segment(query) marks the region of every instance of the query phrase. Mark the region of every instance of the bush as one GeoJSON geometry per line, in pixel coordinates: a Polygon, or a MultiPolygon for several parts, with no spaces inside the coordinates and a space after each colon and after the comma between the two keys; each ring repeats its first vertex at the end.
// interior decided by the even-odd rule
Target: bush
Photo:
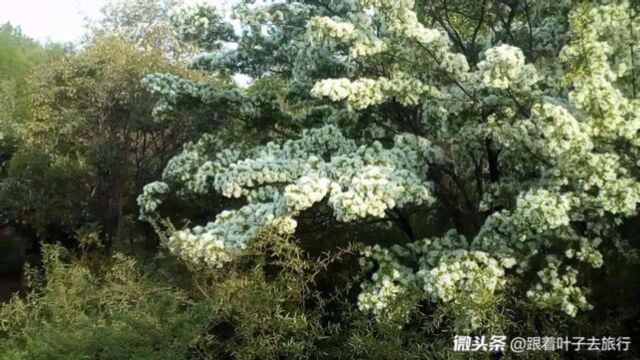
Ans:
{"type": "Polygon", "coordinates": [[[86,260],[75,260],[68,264],[62,260],[70,255],[60,246],[45,245],[43,249],[43,268],[41,273],[31,269],[27,274],[30,290],[24,297],[15,297],[7,304],[0,308],[1,329],[0,344],[3,359],[78,359],[82,358],[103,359],[184,359],[190,345],[202,332],[208,318],[207,303],[190,305],[185,293],[175,288],[157,283],[140,273],[135,261],[120,254],[116,254],[102,264],[92,267],[86,260]]]}
{"type": "MultiPolygon", "coordinates": [[[[58,245],[43,245],[43,268],[26,270],[29,292],[0,307],[0,358],[7,359],[247,359],[466,359],[468,354],[453,352],[450,322],[456,310],[423,302],[421,311],[401,326],[391,321],[374,321],[371,316],[358,310],[356,300],[361,279],[370,274],[358,264],[355,248],[339,249],[332,255],[309,256],[295,240],[264,232],[246,252],[223,269],[213,271],[195,264],[178,262],[173,256],[158,255],[153,260],[139,261],[119,253],[106,257],[89,251],[74,255],[58,245]]],[[[550,315],[517,298],[514,291],[499,299],[499,305],[489,314],[491,326],[486,333],[512,336],[543,336],[568,333],[595,334],[626,333],[616,319],[590,323],[583,318],[574,320],[564,315],[550,315]]],[[[561,359],[563,353],[531,352],[526,354],[505,354],[501,359],[561,359]]],[[[95,247],[95,229],[87,228],[79,236],[82,243],[95,247]]],[[[492,359],[491,354],[476,354],[478,359],[492,359]]],[[[634,316],[629,307],[628,318],[634,316]]]]}
{"type": "Polygon", "coordinates": [[[8,163],[7,176],[0,185],[0,207],[13,219],[18,222],[27,224],[42,234],[49,227],[54,225],[62,229],[71,230],[82,220],[88,200],[89,186],[86,180],[88,176],[87,170],[80,164],[70,159],[62,158],[55,158],[38,150],[25,148],[18,151],[8,163]]]}

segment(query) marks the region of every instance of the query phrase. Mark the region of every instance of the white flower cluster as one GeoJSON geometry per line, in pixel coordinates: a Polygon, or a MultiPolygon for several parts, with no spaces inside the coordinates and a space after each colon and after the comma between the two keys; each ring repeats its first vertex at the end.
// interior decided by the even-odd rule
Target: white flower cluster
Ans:
{"type": "Polygon", "coordinates": [[[563,188],[572,190],[571,196],[584,208],[592,209],[601,216],[606,212],[628,216],[635,213],[640,199],[640,183],[631,177],[620,156],[611,152],[605,147],[599,152],[594,151],[603,143],[593,133],[593,127],[588,123],[579,121],[562,106],[546,103],[532,106],[532,118],[511,123],[491,119],[483,126],[517,161],[524,161],[528,157],[533,156],[543,161],[539,167],[545,169],[541,183],[553,190],[563,188]]]}
{"type": "Polygon", "coordinates": [[[317,174],[303,175],[294,183],[285,187],[284,192],[284,200],[290,212],[298,212],[309,208],[314,204],[324,199],[329,191],[331,181],[326,178],[319,178],[317,174]]]}
{"type": "Polygon", "coordinates": [[[203,263],[213,267],[220,267],[230,261],[247,247],[249,241],[269,226],[273,226],[283,232],[281,216],[284,212],[282,201],[275,201],[271,203],[260,203],[248,204],[237,210],[224,211],[217,215],[215,221],[207,223],[205,227],[197,226],[191,229],[180,230],[170,235],[167,245],[172,252],[184,259],[196,263],[203,263]]]}
{"type": "Polygon", "coordinates": [[[264,185],[287,185],[294,182],[303,175],[307,174],[320,164],[325,156],[337,156],[355,151],[356,147],[353,141],[345,138],[335,126],[327,126],[319,129],[304,130],[303,137],[297,140],[290,140],[281,145],[272,142],[263,147],[254,150],[255,156],[237,161],[228,165],[224,170],[216,173],[214,186],[218,192],[227,197],[233,197],[237,198],[248,195],[254,188],[264,185]]]}
{"type": "Polygon", "coordinates": [[[617,154],[591,154],[581,163],[582,167],[573,172],[567,171],[567,174],[577,173],[575,178],[577,184],[576,195],[584,208],[591,209],[600,216],[609,213],[622,218],[636,214],[640,200],[640,182],[631,176],[629,172],[622,164],[622,160],[617,154]],[[593,195],[596,190],[598,195],[593,195]]]}
{"type": "Polygon", "coordinates": [[[153,117],[158,121],[163,121],[185,94],[192,94],[198,92],[198,86],[192,82],[183,79],[175,75],[169,74],[148,74],[143,80],[143,86],[153,94],[159,98],[153,110],[153,117]]]}
{"type": "Polygon", "coordinates": [[[379,0],[358,0],[363,8],[372,8],[383,20],[391,36],[403,41],[410,40],[416,41],[422,46],[426,46],[437,52],[440,52],[447,48],[449,43],[448,38],[443,32],[437,29],[426,28],[418,19],[417,13],[413,10],[414,4],[414,0],[383,1],[379,0]]]}
{"type": "Polygon", "coordinates": [[[468,62],[465,56],[461,54],[451,53],[445,53],[442,59],[441,66],[444,71],[455,76],[461,80],[466,80],[468,73],[470,69],[468,62]]]}
{"type": "Polygon", "coordinates": [[[565,196],[558,195],[543,189],[537,189],[527,192],[518,198],[516,204],[516,210],[514,213],[514,217],[519,219],[520,222],[529,224],[531,233],[541,233],[569,225],[570,220],[569,213],[571,206],[570,199],[565,196]]]}
{"type": "Polygon", "coordinates": [[[142,220],[148,215],[154,213],[162,202],[161,197],[169,192],[169,186],[165,183],[160,181],[156,181],[148,184],[143,187],[143,193],[139,196],[137,200],[140,207],[140,216],[142,220]]]}
{"type": "MultiPolygon", "coordinates": [[[[567,198],[559,197],[549,191],[538,189],[519,197],[514,211],[510,213],[505,211],[494,214],[487,220],[481,232],[470,246],[465,238],[451,231],[441,238],[421,240],[406,247],[414,257],[418,257],[418,269],[407,271],[405,277],[416,281],[412,286],[420,286],[431,300],[451,305],[456,316],[455,323],[458,328],[474,329],[482,326],[482,313],[494,307],[498,292],[506,285],[505,270],[517,267],[518,273],[530,268],[529,260],[544,247],[552,247],[546,241],[554,235],[570,233],[569,218],[571,203],[567,198]]],[[[533,302],[542,306],[559,307],[569,315],[575,315],[575,310],[589,308],[582,290],[577,284],[577,272],[567,267],[565,275],[558,275],[559,266],[555,260],[539,272],[540,282],[527,295],[533,302]]],[[[598,242],[590,243],[583,239],[578,250],[567,250],[567,258],[575,257],[595,267],[602,265],[602,256],[596,249],[598,242]]],[[[388,297],[372,306],[371,294],[362,296],[369,302],[367,309],[375,307],[380,311],[390,305],[388,297]]],[[[384,288],[381,284],[376,284],[377,279],[372,279],[375,284],[362,287],[367,290],[384,288]]],[[[399,265],[388,264],[385,266],[398,268],[399,265]]],[[[398,294],[403,289],[395,289],[398,294]]],[[[384,259],[388,261],[399,259],[384,259]]]]}
{"type": "Polygon", "coordinates": [[[326,17],[314,17],[307,23],[312,41],[322,41],[329,42],[332,46],[336,43],[347,43],[351,46],[349,53],[352,60],[363,57],[366,57],[382,53],[387,49],[385,42],[362,29],[370,28],[371,24],[369,17],[360,17],[356,19],[362,20],[357,23],[357,27],[350,21],[345,22],[336,20],[326,17]]]}
{"type": "MultiPolygon", "coordinates": [[[[360,5],[367,11],[351,13],[348,21],[338,21],[325,17],[316,17],[311,19],[308,25],[311,39],[324,39],[329,38],[338,43],[350,46],[351,61],[364,57],[393,51],[395,56],[401,55],[408,58],[408,63],[413,63],[416,57],[425,62],[425,66],[439,67],[459,79],[466,78],[469,66],[464,55],[448,52],[449,40],[445,33],[440,30],[427,28],[419,21],[416,13],[412,10],[413,1],[378,1],[360,0],[360,5]]],[[[380,104],[392,98],[404,105],[417,105],[422,101],[440,97],[440,93],[436,88],[426,85],[421,79],[410,76],[408,71],[394,71],[388,77],[382,76],[374,79],[362,77],[352,81],[346,78],[328,79],[317,82],[310,94],[317,97],[327,97],[335,102],[345,100],[351,109],[359,110],[380,104]]]]}
{"type": "Polygon", "coordinates": [[[327,17],[314,17],[309,21],[308,26],[311,29],[316,33],[320,33],[324,36],[343,41],[350,41],[354,39],[356,35],[355,32],[355,26],[350,22],[339,22],[327,17]]]}
{"type": "Polygon", "coordinates": [[[369,216],[381,218],[385,216],[385,212],[396,207],[402,207],[408,204],[429,205],[434,201],[430,191],[431,185],[423,180],[426,170],[425,163],[429,160],[434,162],[439,161],[440,152],[425,139],[420,138],[410,135],[396,137],[395,146],[390,149],[386,149],[377,141],[370,147],[362,146],[355,153],[348,156],[334,157],[326,171],[330,171],[335,182],[328,203],[333,207],[336,218],[342,221],[349,221],[369,216]]]}
{"type": "Polygon", "coordinates": [[[372,313],[378,320],[406,322],[415,305],[415,300],[411,298],[412,288],[415,284],[415,275],[412,269],[401,264],[399,258],[408,255],[407,251],[398,245],[390,249],[382,248],[378,245],[367,249],[363,254],[364,263],[370,267],[377,266],[376,270],[372,275],[371,281],[361,283],[361,292],[358,297],[358,306],[360,310],[372,313]]]}
{"type": "Polygon", "coordinates": [[[398,73],[395,77],[388,79],[383,77],[376,79],[369,79],[363,78],[353,81],[344,78],[340,79],[328,79],[316,83],[311,92],[312,95],[318,97],[327,97],[333,101],[340,101],[345,100],[351,109],[359,110],[378,105],[391,98],[395,98],[400,103],[404,105],[416,105],[426,95],[433,97],[437,97],[439,92],[417,79],[411,77],[403,73],[398,73]]]}
{"type": "Polygon", "coordinates": [[[166,182],[172,185],[173,188],[183,195],[188,193],[193,194],[205,195],[211,192],[211,187],[214,175],[223,169],[239,159],[241,152],[231,148],[222,149],[222,144],[214,137],[205,133],[197,143],[188,143],[184,145],[182,152],[170,159],[163,172],[162,178],[166,182]],[[209,155],[213,153],[217,154],[213,160],[209,155]]]}
{"type": "Polygon", "coordinates": [[[576,285],[578,272],[570,266],[562,267],[561,261],[552,256],[547,256],[547,267],[537,272],[540,282],[527,292],[527,297],[532,301],[544,307],[554,308],[558,306],[567,314],[571,316],[575,316],[578,310],[588,310],[592,308],[588,303],[582,289],[576,285]]]}
{"type": "Polygon", "coordinates": [[[504,44],[488,49],[484,54],[485,60],[481,61],[478,66],[484,84],[489,87],[500,89],[505,89],[510,87],[521,88],[527,88],[534,84],[537,80],[537,73],[533,65],[529,64],[525,65],[525,58],[520,48],[504,44]]]}
{"type": "Polygon", "coordinates": [[[538,141],[537,143],[542,145],[540,150],[546,152],[544,156],[553,160],[556,164],[562,161],[570,162],[569,158],[580,156],[593,149],[593,143],[589,137],[588,128],[585,124],[579,122],[563,107],[548,103],[534,105],[531,110],[534,119],[533,124],[544,138],[543,142],[538,141]]]}
{"type": "MultiPolygon", "coordinates": [[[[506,44],[492,46],[487,42],[483,60],[477,64],[477,71],[470,72],[465,56],[448,51],[449,42],[439,30],[426,29],[416,19],[412,1],[360,0],[360,4],[382,25],[375,36],[384,43],[385,52],[393,52],[391,67],[395,73],[409,73],[421,81],[390,93],[386,88],[387,78],[328,79],[317,82],[312,93],[315,97],[326,97],[334,101],[346,101],[351,111],[374,107],[403,92],[412,96],[404,105],[424,104],[425,122],[457,126],[442,133],[453,136],[453,142],[468,145],[470,151],[477,151],[477,140],[493,139],[502,151],[500,161],[509,171],[485,193],[484,209],[501,204],[509,209],[491,213],[470,246],[461,243],[444,251],[448,255],[414,258],[424,269],[406,269],[399,265],[408,261],[400,256],[381,258],[381,268],[391,269],[384,284],[376,281],[365,286],[366,309],[374,309],[378,315],[403,291],[401,279],[413,279],[434,300],[455,303],[455,299],[480,299],[484,288],[496,293],[504,284],[504,269],[514,267],[519,276],[534,269],[542,254],[555,253],[569,261],[581,261],[597,269],[604,261],[596,240],[610,227],[604,215],[612,215],[615,224],[637,213],[640,200],[640,184],[636,177],[640,143],[640,102],[630,96],[637,85],[629,86],[635,56],[628,46],[639,41],[627,30],[640,25],[640,21],[629,16],[629,4],[625,2],[601,6],[592,4],[578,7],[570,17],[570,31],[561,23],[540,22],[537,28],[530,29],[532,36],[550,37],[539,53],[552,57],[538,57],[532,45],[528,53],[536,65],[528,64],[521,48],[506,44]],[[439,86],[437,77],[418,77],[433,69],[432,59],[447,73],[445,84],[439,86]],[[467,112],[483,112],[495,108],[479,125],[465,118],[452,123],[467,112]],[[567,39],[572,38],[561,54],[562,65],[557,58],[558,45],[567,39]],[[587,230],[579,234],[572,222],[587,224],[587,230]],[[483,93],[489,94],[480,100],[475,97],[483,93]]],[[[562,275],[559,260],[548,260],[547,267],[540,271],[541,283],[532,289],[529,298],[537,305],[560,308],[570,316],[589,306],[577,281],[579,272],[567,264],[562,275]]],[[[568,8],[568,3],[541,2],[531,8],[544,18],[552,8],[568,8]]],[[[475,327],[480,319],[472,308],[467,314],[462,310],[457,314],[475,327]]],[[[383,169],[376,168],[372,175],[363,173],[374,180],[383,169]]],[[[457,308],[464,309],[462,300],[457,308]]]]}
{"type": "Polygon", "coordinates": [[[185,101],[195,99],[204,104],[214,105],[221,103],[226,105],[236,103],[241,103],[244,98],[242,94],[238,90],[233,88],[216,86],[215,84],[202,81],[192,81],[183,79],[178,76],[171,74],[153,73],[145,76],[143,80],[143,86],[154,95],[157,99],[152,115],[156,121],[161,122],[165,120],[185,101]]]}
{"type": "Polygon", "coordinates": [[[430,295],[432,301],[440,302],[451,305],[457,318],[456,327],[462,328],[476,329],[483,325],[480,316],[484,310],[490,309],[495,306],[496,298],[496,293],[506,285],[504,265],[484,252],[459,249],[451,252],[439,259],[438,265],[433,268],[422,268],[417,275],[424,284],[423,288],[426,294],[430,295]]]}
{"type": "Polygon", "coordinates": [[[581,239],[579,247],[577,250],[572,248],[568,249],[565,253],[566,257],[570,259],[575,258],[582,262],[586,263],[590,265],[594,268],[600,268],[603,264],[603,257],[601,252],[596,249],[602,242],[602,238],[597,238],[591,242],[587,239],[581,239]]]}
{"type": "Polygon", "coordinates": [[[492,253],[516,255],[520,258],[526,259],[531,256],[537,254],[550,234],[572,234],[569,226],[570,220],[571,201],[568,197],[559,195],[544,189],[533,189],[521,195],[517,199],[515,209],[511,211],[504,210],[493,214],[488,218],[474,241],[474,247],[492,253]]]}
{"type": "Polygon", "coordinates": [[[202,16],[198,16],[200,9],[195,6],[190,6],[186,7],[183,7],[172,13],[172,20],[177,29],[178,33],[191,36],[202,36],[202,33],[205,32],[209,25],[209,18],[202,16]]]}
{"type": "Polygon", "coordinates": [[[425,239],[408,244],[404,247],[396,245],[389,249],[381,248],[377,245],[364,252],[367,266],[378,266],[369,281],[362,284],[362,291],[358,299],[360,310],[369,311],[379,318],[383,317],[406,321],[416,305],[417,300],[415,290],[420,288],[424,294],[417,293],[417,297],[425,297],[434,302],[448,305],[454,310],[456,317],[456,326],[460,329],[476,329],[482,325],[481,313],[494,307],[497,294],[506,284],[505,270],[515,266],[515,260],[510,257],[495,258],[483,251],[469,250],[469,245],[466,239],[451,230],[442,237],[431,239],[425,239]],[[403,260],[412,259],[417,265],[417,269],[402,265],[403,260]],[[412,300],[413,303],[402,302],[402,297],[412,300]]]}
{"type": "Polygon", "coordinates": [[[218,50],[222,45],[222,41],[230,40],[234,38],[234,31],[232,25],[223,21],[221,16],[217,12],[215,7],[201,3],[196,5],[188,6],[183,6],[172,12],[171,17],[172,24],[181,39],[186,42],[193,43],[200,48],[207,50],[218,50]]]}
{"type": "Polygon", "coordinates": [[[640,118],[636,115],[640,106],[637,99],[631,100],[626,96],[633,96],[632,91],[626,90],[617,84],[618,73],[624,74],[633,68],[637,55],[629,52],[629,44],[637,43],[638,39],[631,38],[629,29],[640,26],[640,19],[630,17],[629,2],[624,1],[620,4],[578,8],[571,18],[571,32],[575,40],[562,50],[561,59],[567,66],[566,78],[570,81],[574,88],[569,95],[572,104],[587,113],[592,136],[613,139],[621,137],[634,142],[636,146],[640,146],[640,118]],[[609,59],[614,55],[620,69],[614,69],[609,59]]]}

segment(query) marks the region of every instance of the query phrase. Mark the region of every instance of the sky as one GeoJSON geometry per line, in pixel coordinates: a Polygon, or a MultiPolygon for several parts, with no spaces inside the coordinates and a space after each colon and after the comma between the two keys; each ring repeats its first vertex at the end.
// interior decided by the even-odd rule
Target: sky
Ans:
{"type": "Polygon", "coordinates": [[[50,41],[57,42],[69,42],[79,40],[83,34],[86,17],[97,18],[100,14],[100,9],[106,4],[107,0],[0,0],[0,23],[10,22],[14,25],[20,26],[24,34],[42,42],[50,41]]]}
{"type": "MultiPolygon", "coordinates": [[[[87,17],[94,19],[99,18],[101,9],[109,0],[0,0],[0,23],[10,22],[14,25],[20,26],[24,34],[42,42],[73,42],[81,39],[84,29],[85,21],[87,17]]],[[[224,0],[209,0],[203,1],[217,5],[229,2],[224,0]]],[[[187,3],[196,1],[190,0],[187,3]]]]}

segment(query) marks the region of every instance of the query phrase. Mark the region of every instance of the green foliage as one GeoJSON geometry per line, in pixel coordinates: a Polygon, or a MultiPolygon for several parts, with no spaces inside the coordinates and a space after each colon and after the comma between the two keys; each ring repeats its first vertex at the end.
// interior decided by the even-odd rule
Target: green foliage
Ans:
{"type": "Polygon", "coordinates": [[[234,359],[274,359],[283,357],[300,358],[317,350],[315,343],[322,333],[319,309],[309,309],[309,303],[315,294],[309,287],[312,275],[308,271],[311,264],[301,259],[299,249],[287,240],[265,233],[260,244],[254,248],[255,254],[244,258],[233,271],[205,272],[196,272],[195,283],[197,289],[202,289],[202,296],[215,304],[216,314],[210,325],[211,341],[200,346],[199,350],[207,353],[214,358],[224,358],[233,354],[234,359]],[[264,257],[264,249],[269,248],[270,256],[264,257]]]}
{"type": "Polygon", "coordinates": [[[57,44],[50,44],[45,47],[24,35],[18,27],[14,27],[10,23],[0,24],[0,178],[4,173],[6,163],[16,149],[17,143],[15,131],[15,122],[29,112],[29,88],[26,83],[26,79],[32,70],[41,64],[49,62],[63,54],[63,50],[57,44]]]}
{"type": "Polygon", "coordinates": [[[11,218],[19,222],[29,224],[38,232],[43,232],[50,226],[60,226],[64,228],[72,228],[83,219],[83,212],[88,203],[89,184],[87,170],[80,164],[72,159],[64,158],[55,158],[36,149],[23,148],[12,157],[8,165],[7,176],[0,184],[0,209],[4,210],[11,218]]]}
{"type": "Polygon", "coordinates": [[[0,274],[19,274],[22,270],[23,262],[25,257],[24,250],[26,240],[15,234],[5,234],[0,242],[0,274]]]}
{"type": "MultiPolygon", "coordinates": [[[[64,57],[38,68],[26,81],[28,113],[11,121],[9,129],[17,141],[19,152],[11,162],[8,177],[2,186],[9,197],[0,198],[0,207],[6,209],[12,218],[42,232],[47,225],[56,225],[71,234],[80,219],[101,224],[104,231],[104,236],[114,240],[121,237],[126,216],[136,212],[133,200],[143,184],[159,174],[168,157],[186,140],[194,136],[197,127],[184,123],[179,116],[161,125],[154,123],[150,115],[153,103],[149,93],[142,87],[141,80],[145,73],[157,71],[175,71],[187,77],[198,77],[198,73],[182,69],[173,64],[159,51],[143,51],[118,36],[94,36],[81,51],[64,57]]],[[[0,149],[2,157],[10,157],[8,143],[0,149]]]]}
{"type": "Polygon", "coordinates": [[[25,36],[18,27],[14,27],[10,23],[0,24],[0,81],[15,79],[23,79],[34,66],[50,58],[61,54],[61,49],[54,44],[46,48],[35,41],[25,36]]]}
{"type": "Polygon", "coordinates": [[[155,269],[153,278],[142,274],[140,268],[132,258],[117,254],[110,258],[87,256],[75,258],[60,246],[46,244],[43,249],[43,265],[41,270],[31,269],[26,273],[30,287],[26,295],[14,298],[0,308],[0,346],[2,358],[11,359],[66,359],[98,356],[103,359],[219,359],[232,354],[236,359],[274,359],[285,355],[300,359],[315,351],[315,342],[321,337],[320,311],[307,310],[305,303],[314,297],[308,285],[311,263],[298,258],[299,248],[280,238],[266,237],[261,246],[269,246],[274,258],[265,258],[257,247],[254,256],[249,256],[231,273],[188,272],[173,262],[159,259],[145,266],[155,269]],[[267,270],[267,263],[276,270],[267,270]]]}
{"type": "Polygon", "coordinates": [[[193,306],[189,304],[184,293],[176,289],[153,281],[141,273],[133,259],[117,254],[109,259],[104,259],[94,267],[87,263],[76,260],[68,264],[69,255],[62,247],[46,245],[43,250],[43,268],[41,273],[33,269],[27,273],[30,284],[29,292],[23,297],[16,297],[0,308],[1,329],[0,338],[1,358],[6,359],[72,359],[89,358],[112,359],[184,359],[191,343],[198,339],[206,324],[209,314],[205,303],[193,306]]]}

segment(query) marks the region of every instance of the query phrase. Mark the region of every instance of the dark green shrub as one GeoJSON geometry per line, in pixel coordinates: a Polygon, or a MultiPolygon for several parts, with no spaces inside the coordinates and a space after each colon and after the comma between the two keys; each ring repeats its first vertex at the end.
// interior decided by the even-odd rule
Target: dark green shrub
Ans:
{"type": "Polygon", "coordinates": [[[197,340],[209,317],[208,302],[191,305],[185,293],[169,286],[155,283],[138,271],[135,261],[118,253],[92,270],[89,264],[78,260],[67,263],[61,259],[70,256],[59,246],[44,245],[42,274],[32,270],[27,273],[30,290],[25,297],[15,297],[7,304],[0,307],[0,359],[184,359],[192,342],[197,340]]]}
{"type": "Polygon", "coordinates": [[[83,218],[83,210],[86,206],[88,200],[89,186],[86,181],[88,174],[85,168],[80,164],[69,159],[61,158],[57,159],[41,151],[26,148],[18,151],[9,161],[6,178],[0,184],[0,207],[15,221],[26,224],[42,234],[50,226],[55,225],[64,229],[73,229],[83,218]]]}

